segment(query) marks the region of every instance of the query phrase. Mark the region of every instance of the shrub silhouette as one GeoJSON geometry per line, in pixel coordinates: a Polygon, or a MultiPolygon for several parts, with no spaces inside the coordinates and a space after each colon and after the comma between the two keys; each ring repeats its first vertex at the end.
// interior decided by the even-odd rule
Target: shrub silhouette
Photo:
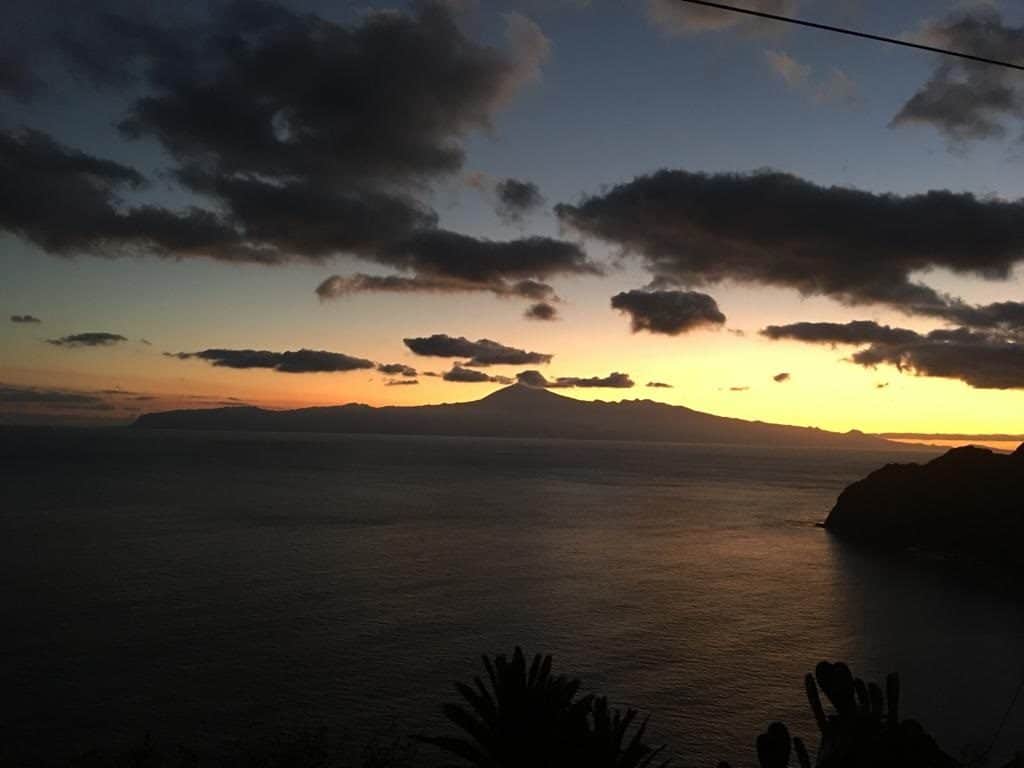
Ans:
{"type": "Polygon", "coordinates": [[[492,660],[485,654],[482,659],[490,687],[477,675],[472,686],[457,682],[455,688],[466,704],[444,704],[444,715],[464,733],[460,736],[421,737],[421,741],[434,745],[462,760],[463,764],[483,768],[564,768],[568,766],[592,766],[596,768],[649,768],[660,752],[643,742],[646,721],[629,735],[638,712],[629,708],[624,712],[609,706],[607,700],[589,695],[579,696],[580,680],[551,674],[552,657],[536,655],[528,667],[521,648],[517,646],[510,660],[500,654],[492,660]]]}

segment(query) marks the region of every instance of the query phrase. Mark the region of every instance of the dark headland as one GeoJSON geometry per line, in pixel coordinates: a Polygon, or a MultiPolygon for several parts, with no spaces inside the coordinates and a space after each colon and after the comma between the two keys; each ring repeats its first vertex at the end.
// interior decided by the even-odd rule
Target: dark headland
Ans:
{"type": "Polygon", "coordinates": [[[1024,568],[1024,447],[1023,443],[1012,455],[996,453],[987,449],[971,446],[956,448],[925,464],[890,464],[847,487],[839,497],[825,523],[827,529],[846,539],[857,541],[877,549],[901,550],[912,549],[991,566],[1024,568]]]}
{"type": "Polygon", "coordinates": [[[374,407],[358,404],[280,411],[243,407],[158,412],[140,416],[133,426],[150,429],[183,429],[498,437],[629,440],[663,442],[770,444],[813,447],[882,448],[895,445],[883,439],[854,431],[843,434],[812,428],[789,426],[722,417],[685,408],[644,400],[613,402],[588,402],[565,397],[546,390],[515,384],[474,402],[406,407],[374,407]]]}

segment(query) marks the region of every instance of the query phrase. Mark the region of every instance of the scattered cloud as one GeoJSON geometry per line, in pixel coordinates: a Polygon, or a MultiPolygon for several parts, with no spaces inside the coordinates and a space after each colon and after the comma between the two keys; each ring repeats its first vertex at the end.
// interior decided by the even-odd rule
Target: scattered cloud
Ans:
{"type": "Polygon", "coordinates": [[[372,361],[334,352],[305,349],[294,351],[276,352],[264,350],[238,349],[208,349],[190,353],[163,353],[167,356],[183,360],[196,359],[205,361],[215,366],[237,369],[267,369],[285,373],[305,373],[338,372],[375,369],[375,365],[372,361]]]}
{"type": "Polygon", "coordinates": [[[541,207],[544,203],[544,198],[541,194],[539,188],[534,182],[522,181],[512,178],[507,178],[496,183],[495,190],[497,201],[496,209],[500,218],[507,224],[521,223],[526,215],[541,207]]]}
{"type": "Polygon", "coordinates": [[[95,347],[112,346],[129,340],[123,335],[105,332],[87,332],[46,340],[50,344],[55,346],[74,347],[95,347]]]}
{"type": "Polygon", "coordinates": [[[787,52],[779,50],[766,50],[765,55],[770,68],[784,81],[789,88],[804,93],[816,102],[823,104],[851,105],[859,102],[859,89],[855,81],[843,70],[834,67],[826,76],[817,75],[812,66],[801,62],[787,52]]]}
{"type": "Polygon", "coordinates": [[[419,384],[418,380],[414,379],[393,379],[385,382],[385,386],[394,386],[415,385],[419,384]]]}
{"type": "Polygon", "coordinates": [[[736,393],[749,391],[751,387],[747,386],[733,386],[728,389],[729,392],[734,392],[736,393]]]}
{"type": "MultiPolygon", "coordinates": [[[[1024,115],[1024,85],[1018,73],[1005,68],[961,59],[942,58],[936,65],[931,77],[902,107],[892,120],[891,126],[918,124],[931,125],[947,138],[953,148],[961,149],[970,141],[1001,138],[1007,135],[1012,124],[1015,131],[1024,115]]],[[[1021,62],[1024,48],[1024,26],[1015,27],[1005,23],[996,7],[983,5],[944,19],[925,22],[911,37],[917,42],[1011,62],[1021,62]]]]}
{"type": "Polygon", "coordinates": [[[19,315],[10,315],[10,322],[17,324],[37,324],[42,322],[39,318],[29,314],[19,315]]]}
{"type": "Polygon", "coordinates": [[[791,374],[787,372],[782,372],[773,376],[773,380],[777,383],[785,383],[791,379],[791,374]]]}
{"type": "Polygon", "coordinates": [[[691,291],[673,290],[631,290],[617,294],[610,299],[612,307],[630,316],[632,331],[636,333],[642,331],[676,336],[702,327],[721,326],[727,320],[713,298],[706,294],[691,291]]]}
{"type": "Polygon", "coordinates": [[[490,375],[482,371],[470,368],[466,368],[456,363],[450,370],[443,373],[442,378],[446,381],[460,383],[493,383],[508,384],[512,383],[512,379],[502,376],[494,375],[490,375]]]}
{"type": "Polygon", "coordinates": [[[647,387],[652,388],[673,388],[672,384],[656,381],[651,381],[646,384],[647,387]]]}
{"type": "MultiPolygon", "coordinates": [[[[689,4],[675,0],[646,0],[647,19],[670,36],[688,36],[696,34],[729,30],[738,30],[746,32],[759,32],[766,29],[773,31],[778,28],[778,23],[713,8],[689,4]]],[[[745,0],[743,8],[780,15],[794,15],[799,9],[799,0],[745,0]]]]}
{"type": "Polygon", "coordinates": [[[379,372],[389,375],[408,377],[416,377],[418,374],[415,368],[402,364],[394,363],[396,364],[378,364],[376,368],[379,372]]]}
{"type": "Polygon", "coordinates": [[[811,76],[811,67],[798,61],[785,51],[767,50],[765,55],[772,70],[785,81],[788,86],[795,89],[800,89],[806,86],[811,76]]]}
{"type": "Polygon", "coordinates": [[[636,385],[627,373],[614,372],[604,377],[559,377],[550,381],[537,370],[528,370],[518,374],[516,378],[518,383],[537,388],[631,388],[636,385]]]}
{"type": "Polygon", "coordinates": [[[531,305],[524,311],[524,315],[527,319],[541,321],[553,321],[558,319],[558,309],[551,303],[542,301],[531,305]]]}
{"type": "Polygon", "coordinates": [[[473,367],[486,367],[492,365],[513,365],[546,364],[552,360],[552,355],[518,349],[487,339],[472,341],[463,337],[452,337],[445,334],[435,334],[429,337],[416,337],[403,339],[404,343],[415,355],[466,359],[465,365],[473,367]]]}
{"type": "Polygon", "coordinates": [[[574,205],[555,206],[562,224],[580,233],[620,246],[625,253],[641,256],[658,285],[702,286],[727,281],[792,288],[804,296],[825,295],[847,305],[883,304],[908,313],[951,318],[967,306],[961,301],[917,281],[914,275],[935,267],[994,280],[1009,280],[1014,266],[1024,260],[1024,200],[1008,201],[940,190],[905,196],[818,185],[787,173],[768,171],[745,174],[711,174],[664,170],[619,185],[574,205]]]}

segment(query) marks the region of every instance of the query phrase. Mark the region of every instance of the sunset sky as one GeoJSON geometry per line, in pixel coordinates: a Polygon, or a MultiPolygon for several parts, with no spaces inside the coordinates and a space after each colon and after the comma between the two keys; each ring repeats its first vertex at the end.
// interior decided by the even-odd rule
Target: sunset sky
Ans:
{"type": "MultiPolygon", "coordinates": [[[[348,2],[173,2],[12,0],[0,48],[0,423],[126,422],[140,411],[245,403],[277,408],[354,402],[408,405],[478,399],[527,371],[539,371],[560,393],[584,399],[648,398],[724,415],[840,430],[1024,434],[1024,73],[658,0],[474,0],[411,4],[348,2]]],[[[1024,11],[1019,4],[869,0],[736,0],[739,4],[1009,60],[1024,50],[1024,11]]]]}

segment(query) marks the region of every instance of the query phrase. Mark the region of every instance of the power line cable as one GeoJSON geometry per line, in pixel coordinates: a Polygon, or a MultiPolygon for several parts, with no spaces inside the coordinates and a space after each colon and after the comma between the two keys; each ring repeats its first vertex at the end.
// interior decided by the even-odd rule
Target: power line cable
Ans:
{"type": "Polygon", "coordinates": [[[1024,64],[1018,64],[971,54],[869,33],[847,28],[819,23],[797,18],[744,8],[708,0],[678,0],[679,2],[708,7],[730,12],[777,21],[835,33],[926,51],[1016,70],[1024,72],[1024,64]]]}

